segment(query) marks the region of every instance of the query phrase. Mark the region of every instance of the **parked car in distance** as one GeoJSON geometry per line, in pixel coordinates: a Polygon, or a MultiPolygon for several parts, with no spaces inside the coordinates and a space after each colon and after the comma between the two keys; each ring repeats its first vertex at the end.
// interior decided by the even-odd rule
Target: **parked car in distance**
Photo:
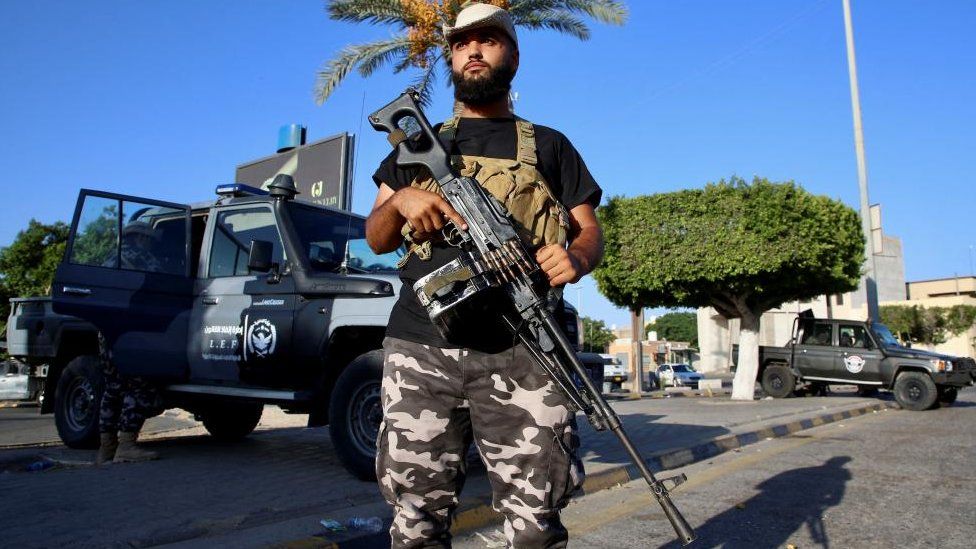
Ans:
{"type": "Polygon", "coordinates": [[[689,364],[666,364],[659,365],[657,372],[657,377],[660,388],[673,387],[688,387],[697,389],[700,381],[705,376],[695,371],[689,364]]]}

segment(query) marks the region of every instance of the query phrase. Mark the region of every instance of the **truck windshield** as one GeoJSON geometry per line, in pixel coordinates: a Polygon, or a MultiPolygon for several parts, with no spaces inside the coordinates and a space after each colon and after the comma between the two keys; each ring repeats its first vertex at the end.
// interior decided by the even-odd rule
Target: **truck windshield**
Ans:
{"type": "Polygon", "coordinates": [[[897,339],[891,332],[887,326],[880,324],[873,324],[872,327],[874,333],[883,347],[897,347],[901,346],[897,339]]]}
{"type": "Polygon", "coordinates": [[[380,255],[373,253],[365,240],[365,221],[358,217],[291,202],[288,208],[304,252],[312,269],[318,272],[338,272],[344,267],[349,273],[371,273],[397,270],[396,264],[402,255],[402,250],[380,255]]]}

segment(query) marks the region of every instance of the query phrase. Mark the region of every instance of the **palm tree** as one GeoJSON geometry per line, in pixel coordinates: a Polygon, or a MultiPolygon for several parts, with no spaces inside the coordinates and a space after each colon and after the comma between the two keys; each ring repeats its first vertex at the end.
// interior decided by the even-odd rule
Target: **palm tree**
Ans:
{"type": "MultiPolygon", "coordinates": [[[[409,69],[418,71],[412,86],[421,93],[421,103],[428,105],[431,97],[431,84],[436,80],[438,69],[449,83],[450,52],[442,31],[443,23],[453,23],[457,14],[466,3],[459,0],[327,0],[327,11],[333,20],[394,26],[400,32],[391,38],[370,43],[347,46],[318,72],[315,93],[316,103],[323,104],[352,69],[358,69],[360,76],[367,77],[387,63],[392,63],[395,74],[409,69]]],[[[591,32],[582,17],[588,17],[603,23],[623,25],[628,13],[623,2],[611,0],[487,0],[484,2],[508,9],[516,26],[532,29],[550,29],[587,41],[591,32]]]]}

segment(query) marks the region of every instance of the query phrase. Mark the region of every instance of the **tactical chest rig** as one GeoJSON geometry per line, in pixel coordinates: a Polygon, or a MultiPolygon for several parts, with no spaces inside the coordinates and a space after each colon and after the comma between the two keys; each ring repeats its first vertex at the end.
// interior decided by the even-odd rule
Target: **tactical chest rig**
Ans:
{"type": "MultiPolygon", "coordinates": [[[[517,151],[515,160],[468,155],[454,155],[450,157],[451,168],[461,176],[476,181],[509,214],[514,229],[530,254],[544,245],[553,244],[565,246],[570,226],[568,212],[555,196],[537,167],[538,161],[534,127],[529,121],[515,117],[517,151]]],[[[491,295],[477,295],[488,286],[496,286],[507,281],[509,273],[514,273],[519,263],[515,254],[499,251],[468,261],[463,256],[419,279],[414,288],[420,302],[427,310],[441,334],[449,341],[454,328],[482,313],[482,309],[491,306],[491,295]]],[[[432,241],[414,242],[411,225],[405,223],[401,231],[408,246],[408,252],[400,261],[401,268],[414,253],[422,260],[430,260],[432,241]]],[[[444,195],[441,183],[425,171],[412,182],[411,186],[444,195]]],[[[459,119],[455,116],[442,125],[439,133],[453,150],[459,119]]],[[[541,273],[535,272],[535,278],[539,291],[546,292],[548,285],[541,273]]],[[[550,306],[557,304],[562,291],[549,289],[550,306]]],[[[454,246],[458,245],[456,229],[449,228],[445,235],[454,246]]]]}
{"type": "MultiPolygon", "coordinates": [[[[473,178],[496,199],[501,203],[513,219],[520,238],[533,250],[548,244],[566,245],[570,225],[568,213],[554,194],[537,167],[538,161],[534,127],[529,121],[515,117],[517,151],[515,160],[468,155],[451,155],[452,168],[461,176],[473,178]]],[[[406,223],[401,231],[408,245],[408,253],[401,261],[405,264],[411,254],[416,254],[421,260],[428,260],[431,255],[431,240],[418,244],[413,242],[411,227],[406,223]]],[[[412,182],[411,186],[443,195],[440,184],[427,173],[423,173],[412,182]]],[[[448,150],[453,149],[459,118],[453,117],[442,125],[439,135],[450,144],[448,150]]]]}

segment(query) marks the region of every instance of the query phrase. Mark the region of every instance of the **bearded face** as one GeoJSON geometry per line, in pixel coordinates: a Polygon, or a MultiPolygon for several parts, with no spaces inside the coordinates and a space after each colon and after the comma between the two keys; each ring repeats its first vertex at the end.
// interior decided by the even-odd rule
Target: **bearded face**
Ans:
{"type": "Polygon", "coordinates": [[[507,97],[515,74],[514,66],[507,62],[502,62],[494,66],[490,66],[485,70],[475,74],[467,74],[463,71],[452,70],[452,80],[456,100],[467,105],[478,106],[494,103],[507,97]]]}
{"type": "Polygon", "coordinates": [[[511,88],[511,83],[519,64],[519,53],[516,45],[499,29],[489,27],[471,30],[454,37],[451,46],[451,68],[456,100],[468,106],[483,106],[505,100],[511,88]]]}

